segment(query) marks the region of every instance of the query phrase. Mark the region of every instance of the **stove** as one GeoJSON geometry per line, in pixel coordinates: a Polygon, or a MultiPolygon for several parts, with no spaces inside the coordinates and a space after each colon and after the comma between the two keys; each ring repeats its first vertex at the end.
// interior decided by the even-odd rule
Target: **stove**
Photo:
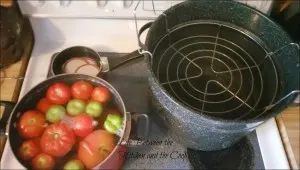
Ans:
{"type": "MultiPolygon", "coordinates": [[[[157,126],[152,119],[149,138],[145,139],[146,142],[144,146],[131,147],[127,153],[126,157],[126,161],[123,167],[125,169],[141,169],[145,168],[149,169],[170,168],[174,169],[179,168],[184,169],[199,168],[212,169],[210,168],[241,169],[264,169],[263,162],[256,134],[255,132],[242,139],[239,143],[229,148],[220,151],[208,152],[204,152],[188,149],[175,142],[168,136],[164,130],[157,126]]],[[[142,58],[136,59],[106,74],[104,78],[115,87],[123,98],[127,111],[131,112],[147,114],[152,111],[148,109],[148,83],[146,65],[142,58]]],[[[99,52],[99,56],[116,57],[121,57],[127,54],[125,53],[111,53],[99,52]]],[[[53,76],[49,68],[47,77],[53,76]]],[[[51,59],[52,61],[56,54],[54,54],[51,59]]]]}
{"type": "MultiPolygon", "coordinates": [[[[101,56],[112,57],[119,57],[136,50],[138,47],[136,36],[135,23],[132,11],[135,6],[132,5],[128,8],[122,7],[116,2],[112,2],[105,8],[106,12],[101,10],[97,1],[90,1],[85,3],[80,1],[76,2],[71,1],[67,4],[53,1],[42,4],[33,4],[33,2],[20,1],[20,6],[24,14],[28,15],[34,30],[35,42],[21,91],[20,97],[24,96],[30,89],[48,77],[52,76],[49,72],[50,63],[54,55],[64,49],[69,47],[78,45],[90,47],[99,52],[101,56]],[[74,13],[70,13],[75,10],[78,10],[74,13]]],[[[208,152],[198,151],[186,148],[172,140],[162,128],[156,125],[155,120],[151,119],[151,125],[148,140],[147,138],[144,146],[130,146],[126,159],[122,169],[196,169],[200,168],[207,169],[289,169],[289,166],[275,120],[271,119],[262,125],[255,131],[245,137],[237,144],[229,148],[220,151],[208,152]]],[[[105,79],[115,87],[123,98],[127,111],[132,112],[149,114],[148,103],[148,76],[146,70],[146,64],[142,57],[132,61],[106,74],[105,79]]],[[[8,142],[7,141],[1,161],[1,169],[24,169],[14,157],[8,142]]],[[[155,19],[156,15],[152,10],[146,10],[154,4],[146,4],[153,1],[144,1],[145,3],[140,6],[139,17],[137,23],[139,29],[144,24],[155,19]]],[[[166,9],[176,1],[160,1],[157,6],[161,10],[166,9]]]]}

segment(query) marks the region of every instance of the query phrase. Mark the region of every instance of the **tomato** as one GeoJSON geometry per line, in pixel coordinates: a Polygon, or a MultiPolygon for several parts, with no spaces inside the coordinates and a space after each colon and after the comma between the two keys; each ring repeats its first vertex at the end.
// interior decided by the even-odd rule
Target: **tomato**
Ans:
{"type": "Polygon", "coordinates": [[[44,115],[40,112],[35,110],[30,110],[22,114],[17,126],[18,131],[21,136],[25,138],[31,138],[40,136],[42,134],[46,124],[46,120],[44,115]]]}
{"type": "Polygon", "coordinates": [[[44,153],[41,153],[39,154],[33,158],[32,163],[32,169],[45,170],[50,170],[54,168],[55,162],[55,161],[53,157],[49,155],[44,153]]]}
{"type": "Polygon", "coordinates": [[[78,160],[71,160],[67,162],[64,166],[64,170],[83,170],[84,168],[83,164],[78,160]]]}
{"type": "Polygon", "coordinates": [[[84,101],[79,99],[72,99],[74,100],[70,100],[68,103],[66,109],[67,107],[67,111],[69,115],[74,116],[78,115],[84,112],[85,110],[86,105],[84,101]]]}
{"type": "Polygon", "coordinates": [[[122,115],[117,109],[107,108],[103,111],[103,112],[99,119],[97,119],[98,121],[98,127],[100,128],[104,128],[104,123],[107,118],[108,114],[116,114],[122,116],[122,115]]]}
{"type": "Polygon", "coordinates": [[[52,106],[48,109],[48,110],[46,114],[46,120],[52,123],[59,122],[66,113],[66,109],[63,106],[59,105],[54,105],[52,106]]]}
{"type": "Polygon", "coordinates": [[[62,105],[67,103],[71,98],[72,94],[71,95],[71,90],[68,85],[65,84],[61,82],[57,82],[49,87],[47,91],[46,97],[54,104],[62,105]]]}
{"type": "Polygon", "coordinates": [[[101,103],[97,101],[91,101],[86,105],[85,112],[88,114],[93,117],[97,117],[101,116],[103,109],[103,107],[101,103]]]}
{"type": "Polygon", "coordinates": [[[39,99],[39,103],[38,101],[36,108],[37,106],[37,110],[41,111],[42,113],[46,113],[49,108],[53,105],[50,100],[46,98],[42,98],[40,101],[39,99]]]}
{"type": "Polygon", "coordinates": [[[82,81],[84,80],[76,82],[72,85],[71,89],[72,93],[72,94],[74,98],[84,100],[88,100],[90,97],[92,93],[93,89],[93,88],[92,84],[86,81],[82,81]]]}
{"type": "Polygon", "coordinates": [[[108,102],[110,100],[111,96],[109,91],[106,87],[102,86],[98,87],[95,87],[92,93],[92,100],[98,101],[104,103],[108,102]]]}
{"type": "Polygon", "coordinates": [[[119,134],[117,133],[120,132],[121,127],[122,129],[124,119],[123,118],[123,117],[118,114],[108,114],[108,115],[104,123],[104,129],[111,133],[115,134],[119,134]]]}
{"type": "Polygon", "coordinates": [[[56,123],[52,124],[46,128],[41,138],[41,142],[40,143],[42,151],[52,156],[59,157],[66,155],[72,148],[75,142],[75,137],[73,131],[68,126],[63,123],[59,122],[60,123],[56,123]]]}
{"type": "Polygon", "coordinates": [[[93,130],[96,124],[93,122],[95,122],[92,117],[86,114],[81,114],[77,116],[73,119],[73,128],[75,135],[79,136],[80,137],[84,137],[90,134],[93,130]]]}
{"type": "Polygon", "coordinates": [[[19,156],[24,160],[29,160],[31,159],[41,152],[39,145],[40,145],[39,143],[39,139],[35,139],[33,140],[28,140],[24,141],[19,149],[19,156]]]}
{"type": "Polygon", "coordinates": [[[88,135],[82,142],[81,140],[80,145],[78,151],[78,158],[85,166],[85,167],[89,169],[94,167],[103,161],[113,150],[115,146],[114,141],[114,135],[104,130],[97,130],[88,135]]]}

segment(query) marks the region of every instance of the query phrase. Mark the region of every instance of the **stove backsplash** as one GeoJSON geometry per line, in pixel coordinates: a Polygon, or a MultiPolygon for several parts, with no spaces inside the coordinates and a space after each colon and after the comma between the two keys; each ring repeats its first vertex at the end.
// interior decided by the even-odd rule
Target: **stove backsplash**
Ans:
{"type": "MultiPolygon", "coordinates": [[[[138,48],[136,30],[134,16],[134,10],[138,21],[138,29],[146,23],[154,20],[157,16],[170,7],[183,1],[183,0],[168,1],[152,0],[118,0],[120,1],[98,0],[79,1],[71,0],[45,1],[29,1],[19,0],[18,2],[23,15],[29,16],[33,28],[36,41],[54,41],[66,43],[69,42],[78,42],[78,44],[89,45],[89,42],[93,42],[98,41],[100,46],[103,51],[110,52],[116,51],[121,52],[129,52],[138,48]]],[[[265,1],[235,0],[255,8],[256,8],[264,13],[268,13],[273,4],[273,0],[265,1]]],[[[142,41],[147,33],[146,32],[142,36],[142,41]]]]}
{"type": "MultiPolygon", "coordinates": [[[[31,23],[34,31],[36,42],[43,41],[67,43],[69,42],[76,43],[80,45],[88,46],[96,42],[100,47],[90,47],[92,48],[101,49],[106,52],[130,52],[138,48],[138,44],[136,32],[135,24],[134,20],[119,20],[97,19],[79,19],[57,18],[30,18],[31,23]]],[[[138,29],[146,23],[152,20],[139,20],[138,23],[138,29]]],[[[147,30],[140,39],[144,41],[147,30]]]]}

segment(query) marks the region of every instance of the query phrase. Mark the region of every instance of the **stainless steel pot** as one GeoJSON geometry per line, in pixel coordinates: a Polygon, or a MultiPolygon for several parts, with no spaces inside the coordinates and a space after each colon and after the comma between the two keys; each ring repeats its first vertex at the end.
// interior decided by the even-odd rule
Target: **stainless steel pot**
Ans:
{"type": "MultiPolygon", "coordinates": [[[[5,101],[0,101],[0,105],[5,106],[5,110],[2,117],[0,121],[0,135],[8,135],[8,141],[16,159],[25,167],[23,168],[31,169],[30,162],[22,160],[18,153],[19,147],[21,146],[23,139],[19,134],[17,130],[16,125],[19,120],[20,116],[26,111],[35,107],[38,101],[45,95],[46,91],[50,85],[56,82],[62,82],[70,85],[75,82],[79,80],[83,80],[87,81],[91,83],[95,86],[99,86],[99,85],[107,87],[112,95],[112,100],[119,110],[123,115],[125,121],[122,132],[119,137],[120,138],[116,146],[109,156],[98,165],[94,169],[120,169],[126,157],[120,154],[126,152],[128,146],[134,146],[139,145],[143,143],[141,140],[146,138],[148,136],[149,122],[148,116],[145,114],[132,114],[127,112],[123,101],[121,97],[115,88],[103,79],[95,77],[79,74],[64,74],[56,76],[52,77],[40,83],[34,87],[26,94],[21,98],[18,103],[7,102],[5,101]],[[139,137],[139,141],[134,140],[129,138],[132,131],[132,121],[136,122],[144,118],[144,129],[143,136],[139,137]]],[[[138,129],[138,126],[134,127],[138,129]]]]}

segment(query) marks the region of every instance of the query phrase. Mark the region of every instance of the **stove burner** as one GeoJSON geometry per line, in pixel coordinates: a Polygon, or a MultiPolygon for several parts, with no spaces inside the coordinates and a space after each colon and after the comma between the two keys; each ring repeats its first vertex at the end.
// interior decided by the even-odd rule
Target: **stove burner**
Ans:
{"type": "Polygon", "coordinates": [[[191,149],[187,149],[188,158],[191,164],[194,169],[252,169],[254,164],[254,158],[253,149],[247,137],[245,137],[239,142],[233,146],[219,151],[200,151],[191,149]]]}

